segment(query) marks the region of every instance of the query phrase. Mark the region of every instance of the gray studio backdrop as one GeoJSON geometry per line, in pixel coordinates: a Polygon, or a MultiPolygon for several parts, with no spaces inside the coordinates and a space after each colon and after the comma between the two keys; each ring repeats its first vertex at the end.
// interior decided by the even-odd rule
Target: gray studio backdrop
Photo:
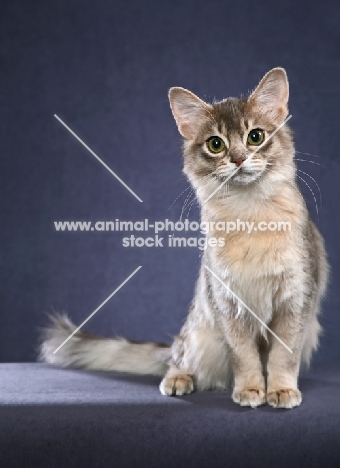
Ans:
{"type": "MultiPolygon", "coordinates": [[[[318,189],[312,179],[305,177],[314,192],[319,211],[318,220],[313,195],[304,183],[300,183],[312,215],[325,237],[332,269],[331,282],[323,313],[324,336],[316,361],[330,361],[340,358],[339,277],[340,227],[339,223],[340,175],[339,143],[340,65],[339,7],[336,2],[207,1],[88,1],[28,2],[15,0],[1,4],[0,80],[1,146],[0,196],[1,210],[1,299],[0,360],[5,361],[34,361],[38,327],[46,324],[46,312],[65,310],[78,325],[141,264],[142,268],[86,325],[85,330],[106,335],[117,334],[137,340],[169,341],[179,330],[190,302],[199,265],[200,250],[196,248],[127,248],[122,245],[123,233],[101,232],[56,232],[53,221],[165,220],[178,220],[189,190],[171,204],[188,185],[181,171],[180,139],[168,105],[167,92],[170,86],[187,87],[207,101],[249,92],[270,68],[281,65],[287,69],[291,88],[290,108],[297,149],[298,167],[316,180],[322,195],[322,207],[318,189]],[[127,190],[63,127],[53,114],[58,115],[142,199],[142,204],[127,190]]],[[[197,206],[192,205],[189,220],[198,220],[197,206]]]]}

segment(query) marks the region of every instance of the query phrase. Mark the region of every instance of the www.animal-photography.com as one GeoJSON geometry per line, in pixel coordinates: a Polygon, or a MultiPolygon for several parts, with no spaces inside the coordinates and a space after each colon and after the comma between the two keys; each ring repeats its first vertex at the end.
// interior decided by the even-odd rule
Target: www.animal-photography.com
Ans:
{"type": "Polygon", "coordinates": [[[321,4],[306,2],[194,1],[85,1],[33,2],[18,1],[1,3],[1,205],[1,215],[0,438],[1,467],[139,467],[340,467],[340,301],[338,292],[340,279],[340,199],[338,139],[340,96],[340,6],[333,0],[321,4]]]}

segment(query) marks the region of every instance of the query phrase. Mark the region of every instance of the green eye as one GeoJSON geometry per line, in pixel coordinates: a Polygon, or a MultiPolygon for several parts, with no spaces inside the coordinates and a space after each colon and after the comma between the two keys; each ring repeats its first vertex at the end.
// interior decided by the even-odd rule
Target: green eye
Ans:
{"type": "Polygon", "coordinates": [[[258,146],[264,141],[264,133],[262,130],[258,129],[253,129],[248,135],[247,142],[249,145],[253,145],[258,146]]]}
{"type": "Polygon", "coordinates": [[[210,138],[209,139],[207,142],[209,150],[214,153],[218,153],[224,150],[225,146],[225,144],[223,140],[219,137],[214,136],[210,138]]]}

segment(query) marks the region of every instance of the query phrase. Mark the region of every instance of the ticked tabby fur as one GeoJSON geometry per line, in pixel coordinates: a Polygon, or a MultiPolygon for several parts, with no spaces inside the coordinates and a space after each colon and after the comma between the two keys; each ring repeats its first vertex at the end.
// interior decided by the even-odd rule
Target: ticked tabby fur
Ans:
{"type": "Polygon", "coordinates": [[[40,351],[40,360],[61,366],[163,375],[159,390],[165,395],[182,395],[197,390],[226,389],[232,384],[232,399],[241,405],[254,407],[267,403],[274,407],[293,408],[303,400],[297,384],[301,363],[309,363],[313,350],[317,349],[320,330],[318,319],[320,301],[325,292],[328,270],[323,240],[309,214],[296,182],[295,150],[291,132],[286,123],[270,138],[288,114],[288,79],[282,67],[268,71],[249,98],[230,98],[209,105],[184,88],[172,88],[169,93],[170,105],[180,133],[183,137],[184,171],[194,189],[201,208],[201,220],[205,222],[223,222],[240,220],[244,222],[290,222],[290,229],[278,231],[233,231],[228,233],[212,229],[206,237],[225,238],[224,246],[209,246],[205,249],[194,296],[186,322],[170,346],[147,343],[135,343],[119,338],[99,338],[79,331],[56,354],[52,353],[76,328],[66,316],[55,316],[45,332],[40,351]],[[232,291],[291,349],[291,353],[234,297],[232,291]],[[212,275],[206,266],[226,284],[227,288],[212,275]],[[229,180],[211,197],[212,193],[231,176],[229,180]],[[261,148],[252,156],[260,142],[261,148]]]}

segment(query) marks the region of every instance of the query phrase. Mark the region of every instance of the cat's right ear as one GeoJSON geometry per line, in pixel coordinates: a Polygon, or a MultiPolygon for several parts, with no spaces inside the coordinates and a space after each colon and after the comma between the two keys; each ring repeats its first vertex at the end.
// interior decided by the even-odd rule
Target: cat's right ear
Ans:
{"type": "Polygon", "coordinates": [[[210,105],[207,104],[190,91],[180,87],[174,87],[169,90],[169,96],[170,106],[179,131],[184,138],[191,140],[195,138],[199,129],[209,117],[212,109],[210,105]]]}

